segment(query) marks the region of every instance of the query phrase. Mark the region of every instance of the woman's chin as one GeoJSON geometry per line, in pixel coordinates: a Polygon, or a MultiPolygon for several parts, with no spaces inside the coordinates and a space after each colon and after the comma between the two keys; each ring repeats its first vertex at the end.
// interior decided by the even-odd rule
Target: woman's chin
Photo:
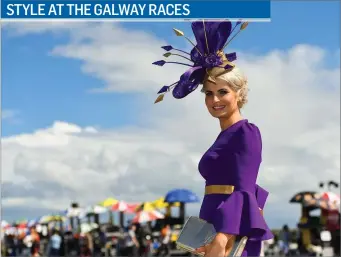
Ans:
{"type": "Polygon", "coordinates": [[[211,115],[215,118],[219,118],[217,119],[223,118],[228,116],[227,113],[228,112],[211,112],[211,115]]]}

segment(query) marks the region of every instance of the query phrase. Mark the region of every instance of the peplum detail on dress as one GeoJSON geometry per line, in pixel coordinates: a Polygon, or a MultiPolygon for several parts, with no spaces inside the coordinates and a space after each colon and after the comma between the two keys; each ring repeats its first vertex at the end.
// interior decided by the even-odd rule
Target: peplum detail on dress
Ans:
{"type": "MultiPolygon", "coordinates": [[[[260,207],[255,195],[256,194],[246,191],[234,191],[217,209],[213,220],[213,224],[217,232],[219,232],[234,235],[247,236],[251,240],[267,240],[273,238],[271,231],[268,227],[260,210],[260,207]]],[[[260,193],[263,194],[264,192],[260,193]]]]}
{"type": "Polygon", "coordinates": [[[257,184],[256,185],[256,189],[255,191],[256,197],[258,204],[259,208],[263,210],[268,196],[269,194],[270,193],[263,188],[257,184]]]}

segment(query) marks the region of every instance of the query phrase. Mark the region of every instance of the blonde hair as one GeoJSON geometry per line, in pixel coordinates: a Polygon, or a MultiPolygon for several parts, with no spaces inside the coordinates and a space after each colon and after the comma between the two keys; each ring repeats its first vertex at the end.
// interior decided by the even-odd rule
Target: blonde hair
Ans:
{"type": "Polygon", "coordinates": [[[229,87],[234,91],[237,92],[239,98],[238,101],[238,107],[241,109],[248,101],[247,97],[248,95],[248,82],[247,78],[243,72],[237,67],[235,67],[231,70],[227,72],[221,74],[221,68],[218,67],[216,71],[214,67],[211,71],[210,69],[209,73],[206,76],[203,82],[204,85],[206,81],[210,81],[215,82],[215,79],[219,79],[223,80],[227,82],[229,87]],[[217,76],[214,75],[217,74],[217,76]]]}

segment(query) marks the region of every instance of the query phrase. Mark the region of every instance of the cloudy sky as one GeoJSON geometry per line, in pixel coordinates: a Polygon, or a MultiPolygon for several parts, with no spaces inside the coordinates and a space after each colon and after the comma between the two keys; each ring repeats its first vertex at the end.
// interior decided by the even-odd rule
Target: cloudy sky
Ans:
{"type": "MultiPolygon", "coordinates": [[[[157,199],[173,188],[189,188],[202,197],[204,182],[197,170],[198,161],[219,133],[219,121],[213,120],[205,109],[203,96],[198,90],[185,99],[176,101],[168,94],[162,103],[153,105],[159,87],[175,81],[184,68],[173,66],[158,67],[150,64],[154,61],[161,59],[163,52],[160,46],[169,44],[181,48],[190,48],[187,42],[171,33],[174,26],[191,36],[190,23],[41,23],[5,24],[2,36],[3,67],[2,72],[2,204],[3,218],[11,221],[23,217],[31,218],[66,209],[73,200],[84,206],[96,203],[109,196],[132,202],[157,199]]],[[[339,2],[275,2],[272,6],[272,23],[253,23],[235,39],[229,50],[238,52],[237,65],[244,70],[250,81],[249,103],[242,112],[246,118],[260,127],[264,143],[263,161],[257,182],[271,192],[266,209],[266,219],[271,227],[280,227],[283,223],[296,224],[300,207],[287,203],[293,194],[301,190],[317,190],[319,181],[332,179],[339,182],[340,162],[340,60],[340,29],[339,2]]],[[[194,204],[188,206],[189,214],[196,215],[200,205],[194,204]]]]}

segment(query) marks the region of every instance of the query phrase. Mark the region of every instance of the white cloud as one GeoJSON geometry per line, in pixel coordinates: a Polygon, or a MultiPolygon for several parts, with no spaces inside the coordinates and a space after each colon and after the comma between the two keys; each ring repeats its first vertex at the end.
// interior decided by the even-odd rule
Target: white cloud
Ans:
{"type": "Polygon", "coordinates": [[[72,124],[57,122],[50,128],[44,129],[32,134],[20,135],[6,138],[3,142],[3,171],[3,181],[7,183],[14,182],[17,189],[6,190],[10,185],[5,186],[4,197],[10,198],[4,201],[4,206],[20,203],[24,200],[33,201],[38,193],[41,201],[35,204],[52,208],[65,206],[70,199],[78,200],[84,204],[93,204],[107,197],[112,196],[132,201],[140,201],[157,198],[164,194],[170,187],[185,186],[195,178],[199,177],[195,170],[195,164],[192,160],[192,156],[187,154],[186,146],[181,142],[171,142],[151,131],[139,134],[130,132],[102,132],[90,133],[86,130],[72,124]],[[20,194],[12,195],[14,190],[26,191],[20,198],[20,194]],[[51,197],[53,193],[63,196],[55,198],[51,203],[51,197]],[[157,180],[157,184],[150,179],[162,174],[157,180]],[[25,189],[40,187],[38,192],[25,189]],[[182,182],[179,176],[186,180],[182,182]]]}
{"type": "Polygon", "coordinates": [[[7,123],[5,124],[17,125],[22,123],[22,120],[20,116],[20,112],[18,110],[10,109],[3,109],[5,110],[1,110],[1,118],[2,122],[7,123]]]}
{"type": "MultiPolygon", "coordinates": [[[[85,204],[93,203],[109,196],[115,196],[129,201],[150,200],[163,194],[169,189],[175,187],[190,187],[200,195],[203,189],[203,182],[197,171],[197,163],[200,157],[213,141],[219,131],[219,124],[210,117],[205,109],[202,94],[198,90],[183,100],[174,100],[170,94],[166,96],[164,102],[153,105],[155,93],[163,84],[172,83],[183,69],[173,66],[160,68],[150,64],[162,55],[160,46],[167,43],[146,32],[127,30],[118,25],[107,24],[78,25],[77,30],[72,30],[69,44],[55,47],[52,51],[53,55],[82,60],[82,71],[106,82],[105,91],[141,92],[140,104],[142,109],[136,111],[136,117],[147,129],[139,127],[126,129],[105,131],[93,128],[82,128],[74,124],[57,122],[50,128],[41,129],[32,134],[18,135],[3,139],[3,180],[14,184],[8,194],[23,186],[43,189],[31,196],[27,194],[6,199],[7,204],[20,203],[21,199],[41,199],[34,204],[41,208],[67,206],[72,199],[85,204]],[[57,192],[61,197],[51,202],[50,195],[57,192]]],[[[326,67],[325,50],[310,45],[297,45],[285,51],[275,50],[263,56],[257,56],[250,53],[241,53],[237,64],[248,74],[250,82],[249,102],[242,114],[261,128],[264,145],[263,162],[258,182],[271,192],[266,214],[271,224],[279,226],[284,222],[297,220],[297,208],[288,204],[290,197],[299,190],[317,189],[319,180],[333,179],[339,182],[340,156],[340,114],[339,110],[340,98],[339,68],[332,69],[326,67]]],[[[34,26],[25,24],[29,29],[20,28],[20,34],[44,32],[54,28],[44,23],[34,26]]],[[[60,25],[57,30],[70,31],[60,25]]]]}
{"type": "Polygon", "coordinates": [[[5,109],[1,111],[1,116],[3,120],[10,119],[11,119],[18,115],[18,111],[9,109],[5,109]]]}

